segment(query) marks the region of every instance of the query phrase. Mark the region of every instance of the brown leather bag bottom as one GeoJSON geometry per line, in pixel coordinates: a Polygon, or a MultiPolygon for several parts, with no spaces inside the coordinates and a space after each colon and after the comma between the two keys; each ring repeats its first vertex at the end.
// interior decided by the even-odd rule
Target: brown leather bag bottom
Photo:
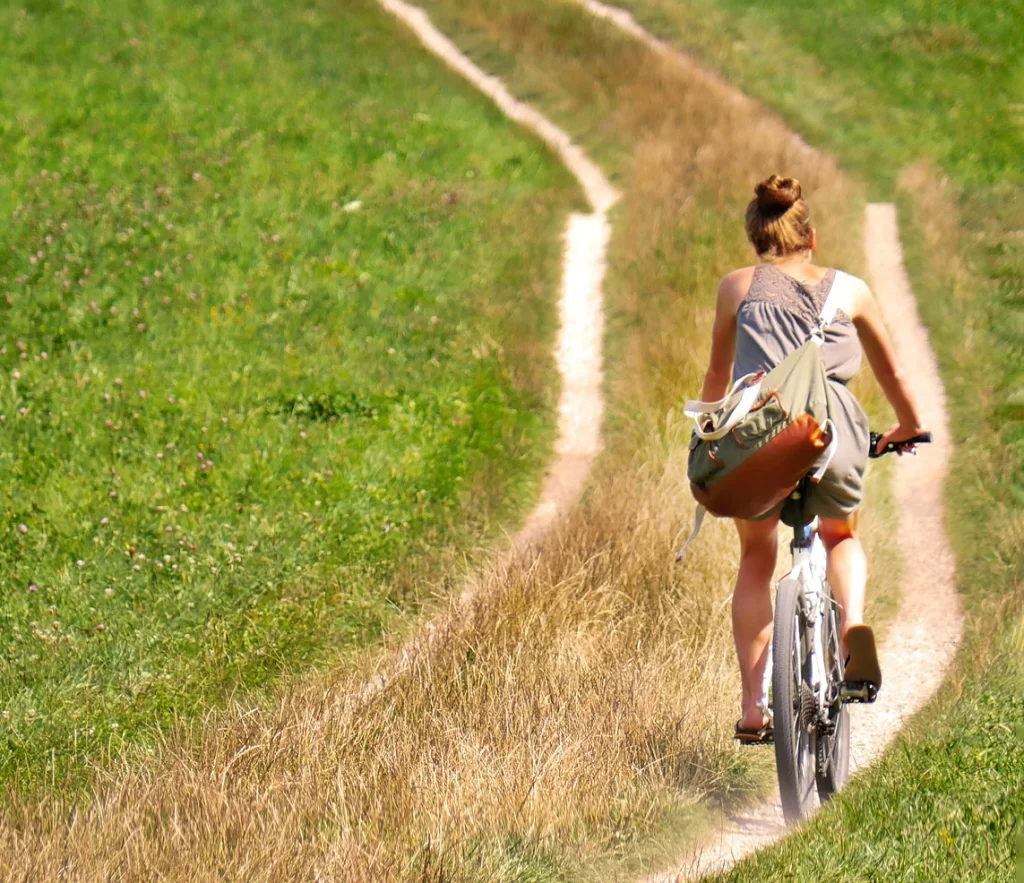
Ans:
{"type": "Polygon", "coordinates": [[[691,483],[691,488],[697,502],[704,505],[712,514],[722,517],[753,519],[763,515],[784,500],[802,478],[810,472],[831,439],[812,416],[806,414],[797,418],[775,437],[726,476],[717,480],[707,489],[691,483]]]}

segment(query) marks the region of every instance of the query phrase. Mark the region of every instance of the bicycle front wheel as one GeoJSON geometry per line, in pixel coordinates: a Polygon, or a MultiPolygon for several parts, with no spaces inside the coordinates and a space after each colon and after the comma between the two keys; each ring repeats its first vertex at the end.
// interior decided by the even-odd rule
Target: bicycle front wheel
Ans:
{"type": "Polygon", "coordinates": [[[787,823],[793,824],[810,816],[815,807],[816,763],[816,713],[815,698],[808,682],[809,650],[807,633],[800,610],[801,588],[798,579],[786,579],[778,584],[774,620],[772,690],[775,754],[783,813],[787,823]]]}

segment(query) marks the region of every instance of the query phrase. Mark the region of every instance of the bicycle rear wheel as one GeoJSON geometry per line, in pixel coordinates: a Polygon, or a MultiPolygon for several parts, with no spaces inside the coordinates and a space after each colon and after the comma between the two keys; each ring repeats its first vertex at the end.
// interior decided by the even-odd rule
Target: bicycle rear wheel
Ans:
{"type": "Polygon", "coordinates": [[[818,737],[817,754],[817,788],[819,797],[824,803],[847,784],[849,773],[850,714],[847,706],[842,702],[840,690],[845,668],[841,639],[838,610],[833,600],[831,589],[827,588],[827,601],[823,624],[824,664],[827,681],[823,688],[828,698],[828,714],[827,731],[818,737]]]}
{"type": "Polygon", "coordinates": [[[801,588],[798,579],[786,579],[778,584],[774,620],[772,689],[775,755],[783,813],[787,822],[792,824],[809,817],[815,808],[816,754],[817,731],[815,699],[807,681],[808,669],[807,630],[804,625],[800,610],[801,588]]]}

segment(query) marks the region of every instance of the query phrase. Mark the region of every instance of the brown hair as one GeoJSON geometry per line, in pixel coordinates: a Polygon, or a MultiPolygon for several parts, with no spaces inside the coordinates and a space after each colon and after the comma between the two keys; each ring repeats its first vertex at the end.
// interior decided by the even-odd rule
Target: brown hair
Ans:
{"type": "Polygon", "coordinates": [[[795,179],[772,175],[755,186],[756,198],[750,202],[746,210],[745,223],[747,236],[760,258],[767,261],[780,259],[788,255],[810,248],[812,232],[809,209],[802,195],[800,183],[795,179]]]}

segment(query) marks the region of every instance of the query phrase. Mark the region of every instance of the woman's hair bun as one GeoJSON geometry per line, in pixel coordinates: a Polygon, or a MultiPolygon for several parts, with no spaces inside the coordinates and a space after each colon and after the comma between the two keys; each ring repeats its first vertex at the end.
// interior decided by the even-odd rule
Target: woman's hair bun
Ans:
{"type": "Polygon", "coordinates": [[[785,178],[774,174],[760,182],[755,189],[758,207],[763,210],[776,212],[787,210],[801,198],[802,191],[799,181],[793,178],[785,178]]]}

